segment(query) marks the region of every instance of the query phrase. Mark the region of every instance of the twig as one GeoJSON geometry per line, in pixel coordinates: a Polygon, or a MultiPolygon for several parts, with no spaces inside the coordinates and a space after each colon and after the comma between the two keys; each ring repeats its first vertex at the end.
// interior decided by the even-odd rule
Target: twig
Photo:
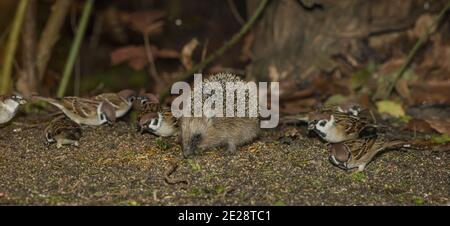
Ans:
{"type": "Polygon", "coordinates": [[[68,59],[65,66],[61,82],[58,91],[57,96],[62,98],[65,94],[66,90],[75,61],[78,55],[82,40],[84,36],[87,26],[90,15],[94,4],[94,0],[87,0],[84,6],[83,12],[81,17],[76,35],[71,47],[68,59]]]}
{"type": "Polygon", "coordinates": [[[234,2],[234,0],[227,0],[229,7],[231,11],[231,12],[235,18],[237,22],[241,25],[244,25],[245,21],[241,15],[240,14],[234,2]]]}
{"type": "Polygon", "coordinates": [[[10,31],[11,27],[11,24],[7,26],[5,30],[1,33],[0,38],[0,45],[2,44],[4,40],[8,35],[10,31]]]}
{"type": "Polygon", "coordinates": [[[38,91],[38,81],[36,75],[36,15],[37,7],[36,9],[37,1],[35,0],[28,0],[29,2],[27,7],[27,11],[25,17],[25,21],[23,27],[22,42],[23,40],[22,55],[22,67],[25,69],[19,74],[19,78],[16,83],[16,87],[19,92],[26,96],[30,96],[38,91]]]}
{"type": "Polygon", "coordinates": [[[171,165],[167,171],[166,170],[165,176],[164,178],[166,183],[170,185],[183,184],[187,185],[190,183],[186,180],[182,179],[171,179],[170,177],[178,168],[179,167],[178,162],[174,163],[171,163],[171,165]]]}
{"type": "Polygon", "coordinates": [[[206,39],[205,43],[204,43],[201,57],[201,61],[203,61],[207,58],[206,57],[208,50],[209,39],[206,39]]]}
{"type": "Polygon", "coordinates": [[[386,93],[384,97],[384,99],[388,98],[391,94],[394,88],[396,83],[404,74],[412,62],[417,52],[424,44],[429,38],[434,29],[433,28],[437,27],[440,23],[444,17],[446,13],[450,8],[450,1],[448,1],[444,8],[441,11],[427,30],[419,39],[409,53],[406,61],[402,66],[398,73],[395,74],[393,79],[389,85],[386,93]]]}
{"type": "Polygon", "coordinates": [[[50,58],[52,50],[54,46],[59,39],[60,35],[59,34],[71,3],[71,0],[57,0],[52,7],[52,11],[50,16],[41,35],[38,45],[37,55],[36,62],[38,77],[40,82],[42,82],[44,77],[45,72],[50,58]]]}
{"type": "Polygon", "coordinates": [[[1,74],[2,78],[1,79],[0,90],[0,94],[4,94],[8,92],[10,85],[13,63],[18,43],[18,40],[27,7],[28,3],[28,0],[21,0],[18,5],[16,11],[11,30],[11,32],[9,35],[8,41],[5,52],[5,56],[2,70],[1,74]]]}
{"type": "MultiPolygon", "coordinates": [[[[225,42],[223,46],[207,58],[207,59],[196,65],[178,78],[177,81],[185,81],[189,80],[193,78],[193,74],[197,72],[202,69],[222,55],[231,47],[239,41],[250,29],[262,13],[264,10],[269,0],[261,0],[259,5],[255,12],[252,16],[242,27],[239,32],[234,35],[229,41],[225,42]]],[[[166,98],[167,98],[170,93],[171,88],[167,87],[165,91],[162,93],[160,98],[161,102],[166,98]]]]}
{"type": "Polygon", "coordinates": [[[151,49],[149,37],[149,35],[145,33],[143,35],[144,41],[144,45],[146,54],[150,67],[150,73],[152,78],[154,79],[156,83],[160,84],[160,77],[159,77],[155,63],[155,59],[151,49]]]}

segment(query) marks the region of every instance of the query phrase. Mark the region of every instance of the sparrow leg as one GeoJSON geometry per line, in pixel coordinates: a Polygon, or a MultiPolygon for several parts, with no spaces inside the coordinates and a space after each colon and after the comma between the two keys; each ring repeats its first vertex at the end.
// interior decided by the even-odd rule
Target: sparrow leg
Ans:
{"type": "Polygon", "coordinates": [[[77,141],[64,138],[60,138],[58,139],[57,140],[57,147],[58,149],[65,145],[71,145],[77,147],[79,147],[79,142],[77,141]]]}
{"type": "Polygon", "coordinates": [[[351,175],[359,173],[364,171],[364,170],[366,166],[366,164],[364,163],[362,164],[360,164],[356,167],[358,168],[355,168],[351,169],[351,173],[350,173],[351,175]]]}

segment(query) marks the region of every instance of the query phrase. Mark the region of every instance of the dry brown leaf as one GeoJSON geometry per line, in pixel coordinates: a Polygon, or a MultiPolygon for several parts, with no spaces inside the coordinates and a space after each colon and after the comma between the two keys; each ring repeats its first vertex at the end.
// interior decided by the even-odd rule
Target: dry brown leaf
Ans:
{"type": "MultiPolygon", "coordinates": [[[[433,25],[434,21],[434,19],[432,15],[428,14],[422,14],[417,20],[415,24],[415,26],[412,30],[408,31],[408,36],[412,39],[417,39],[421,37],[427,33],[429,28],[433,25]]],[[[431,31],[432,31],[432,33],[436,30],[436,26],[434,26],[431,31]]]]}
{"type": "Polygon", "coordinates": [[[412,131],[415,131],[425,133],[430,133],[435,131],[430,125],[429,123],[424,120],[420,119],[411,119],[406,126],[406,128],[412,131]]]}
{"type": "Polygon", "coordinates": [[[130,12],[132,13],[125,12],[121,12],[121,18],[124,22],[129,24],[131,28],[139,32],[146,34],[153,34],[160,33],[162,30],[163,21],[160,20],[166,16],[166,12],[161,10],[146,10],[148,11],[130,12]]]}
{"type": "MultiPolygon", "coordinates": [[[[133,69],[138,70],[142,70],[148,63],[148,59],[146,54],[146,50],[144,46],[126,46],[117,49],[112,52],[110,56],[112,65],[116,65],[121,64],[127,62],[133,69]]],[[[152,55],[156,58],[178,58],[179,54],[177,51],[169,49],[163,49],[159,50],[156,46],[150,46],[150,51],[152,51],[152,55]]]]}
{"type": "Polygon", "coordinates": [[[448,119],[445,120],[429,119],[424,120],[434,129],[438,132],[442,134],[450,134],[450,120],[448,119]]]}
{"type": "Polygon", "coordinates": [[[244,38],[242,47],[240,57],[239,56],[240,61],[247,61],[253,59],[254,55],[252,49],[253,44],[255,37],[254,32],[249,32],[244,38]]]}
{"type": "Polygon", "coordinates": [[[408,86],[408,81],[405,79],[399,79],[397,82],[395,87],[397,92],[406,102],[408,104],[410,104],[412,101],[411,92],[408,86]]]}
{"type": "Polygon", "coordinates": [[[413,102],[416,104],[450,104],[450,80],[446,81],[437,81],[415,82],[411,83],[410,87],[412,95],[413,102]]]}
{"type": "Polygon", "coordinates": [[[197,38],[193,38],[192,40],[183,47],[181,55],[181,61],[184,67],[188,70],[192,69],[193,65],[194,65],[192,57],[194,51],[199,44],[199,40],[198,42],[197,38]]]}

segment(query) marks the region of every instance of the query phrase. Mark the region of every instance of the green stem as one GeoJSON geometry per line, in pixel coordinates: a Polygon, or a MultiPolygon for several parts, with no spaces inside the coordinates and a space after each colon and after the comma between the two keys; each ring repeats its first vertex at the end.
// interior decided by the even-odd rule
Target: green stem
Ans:
{"type": "MultiPolygon", "coordinates": [[[[197,72],[205,67],[209,64],[214,61],[219,57],[223,55],[227,50],[238,42],[250,29],[262,13],[267,4],[269,0],[262,0],[255,12],[252,16],[242,27],[238,33],[234,34],[232,38],[228,41],[219,49],[202,62],[196,65],[189,70],[178,78],[177,81],[187,81],[193,78],[193,74],[197,72]]],[[[170,94],[171,87],[169,87],[161,94],[160,98],[161,102],[170,94]]]]}
{"type": "Polygon", "coordinates": [[[13,64],[14,58],[17,48],[20,33],[28,3],[28,0],[21,0],[18,5],[16,11],[10,35],[9,34],[8,43],[5,52],[5,56],[2,70],[1,75],[0,94],[5,94],[9,91],[12,71],[13,64]]]}
{"type": "Polygon", "coordinates": [[[429,38],[434,28],[438,26],[444,17],[446,13],[450,8],[450,0],[440,12],[439,14],[428,29],[426,33],[421,36],[409,53],[406,61],[402,66],[398,73],[395,74],[393,79],[389,85],[386,93],[383,99],[387,99],[391,94],[397,82],[403,75],[409,67],[411,64],[417,52],[429,38]]]}
{"type": "Polygon", "coordinates": [[[81,44],[83,38],[86,31],[89,18],[94,4],[94,0],[87,0],[84,6],[83,12],[80,20],[79,24],[74,41],[72,44],[70,51],[69,56],[66,63],[59,88],[57,94],[58,97],[63,97],[65,94],[71,74],[72,74],[74,64],[76,60],[81,44]]]}

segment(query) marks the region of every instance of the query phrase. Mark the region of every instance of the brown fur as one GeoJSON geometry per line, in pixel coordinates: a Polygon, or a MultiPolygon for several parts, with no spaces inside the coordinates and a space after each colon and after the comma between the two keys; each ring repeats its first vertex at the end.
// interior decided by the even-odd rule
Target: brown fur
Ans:
{"type": "Polygon", "coordinates": [[[240,118],[236,117],[232,118],[208,118],[204,117],[200,118],[186,117],[181,119],[181,126],[180,141],[182,142],[183,150],[183,155],[186,157],[195,153],[198,148],[203,150],[216,147],[226,146],[228,151],[232,153],[236,150],[236,147],[250,142],[258,136],[259,132],[259,121],[255,118],[240,118]]]}

